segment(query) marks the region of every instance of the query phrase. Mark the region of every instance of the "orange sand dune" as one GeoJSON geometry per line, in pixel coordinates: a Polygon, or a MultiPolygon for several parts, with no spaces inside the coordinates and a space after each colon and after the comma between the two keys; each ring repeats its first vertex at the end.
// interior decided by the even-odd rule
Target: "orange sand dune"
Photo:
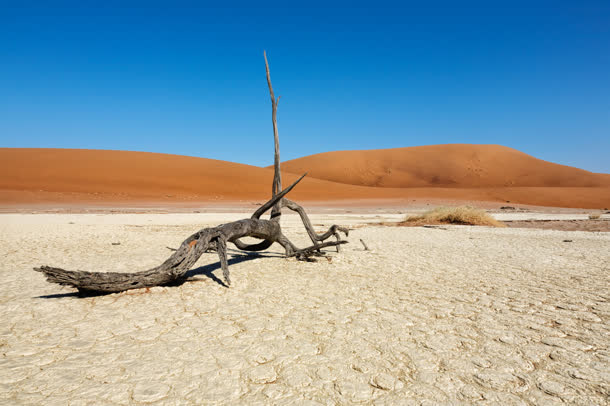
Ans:
{"type": "Polygon", "coordinates": [[[377,150],[327,152],[288,161],[282,163],[282,170],[294,173],[308,172],[311,177],[354,185],[395,188],[418,187],[455,187],[459,188],[504,187],[605,187],[610,186],[610,175],[593,173],[580,169],[543,161],[511,148],[495,145],[448,144],[377,150]]]}
{"type": "MultiPolygon", "coordinates": [[[[48,192],[80,195],[91,194],[91,198],[128,200],[133,199],[159,199],[174,198],[180,200],[200,199],[213,200],[269,199],[273,172],[268,169],[223,161],[184,156],[154,153],[122,151],[58,149],[33,149],[5,148],[0,150],[0,190],[13,191],[48,192]]],[[[316,192],[327,189],[332,197],[342,197],[341,193],[334,193],[328,186],[329,182],[309,178],[299,184],[300,193],[315,196],[316,192]]],[[[296,180],[297,176],[288,174],[285,183],[296,180]]],[[[344,185],[349,189],[352,185],[344,185]]]]}
{"type": "MultiPolygon", "coordinates": [[[[167,204],[205,204],[211,202],[263,202],[269,198],[273,173],[271,169],[209,159],[155,153],[93,150],[0,148],[0,207],[15,207],[39,204],[51,204],[61,207],[76,204],[131,205],[145,202],[167,204]]],[[[602,175],[542,162],[569,172],[566,182],[557,174],[552,187],[534,182],[534,187],[520,184],[510,187],[495,184],[491,187],[474,182],[448,185],[438,182],[436,187],[392,187],[372,187],[349,184],[355,179],[347,174],[346,179],[336,178],[344,183],[313,178],[321,174],[320,168],[312,163],[309,174],[289,196],[295,200],[314,201],[373,202],[376,206],[388,202],[395,206],[406,206],[416,200],[431,199],[453,202],[506,202],[546,206],[592,208],[610,207],[610,187],[604,182],[610,175],[602,175]],[[579,175],[586,180],[578,184],[579,175]]],[[[283,181],[285,187],[297,178],[297,174],[283,173],[283,181]]],[[[452,176],[457,179],[456,175],[439,171],[439,180],[452,176]]],[[[340,153],[331,153],[335,162],[342,159],[340,153]]],[[[284,166],[296,172],[290,161],[284,166]]],[[[522,155],[531,160],[539,161],[515,151],[517,157],[522,155]]],[[[426,179],[428,172],[421,170],[422,178],[426,179]]],[[[345,159],[349,163],[350,151],[345,159]]],[[[546,176],[552,177],[550,169],[546,176]]],[[[355,171],[362,167],[355,165],[355,171]]]]}

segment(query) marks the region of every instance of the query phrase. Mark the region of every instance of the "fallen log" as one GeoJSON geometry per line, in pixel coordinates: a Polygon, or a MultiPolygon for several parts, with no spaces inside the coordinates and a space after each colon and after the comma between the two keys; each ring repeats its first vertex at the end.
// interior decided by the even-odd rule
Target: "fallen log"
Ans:
{"type": "MultiPolygon", "coordinates": [[[[279,221],[259,219],[261,215],[271,208],[296,186],[305,174],[289,187],[282,191],[265,204],[249,219],[244,219],[210,228],[205,228],[193,234],[183,241],[179,247],[168,259],[158,266],[144,271],[131,273],[103,272],[73,271],[47,266],[38,267],[33,270],[43,273],[49,282],[74,287],[83,292],[114,292],[169,284],[183,277],[188,270],[193,266],[204,252],[215,251],[218,255],[226,284],[231,285],[227,257],[227,242],[234,243],[244,236],[259,238],[271,244],[277,242],[285,249],[286,257],[294,256],[302,260],[312,255],[321,248],[347,243],[341,240],[319,244],[303,249],[299,249],[282,233],[279,221]]],[[[331,231],[339,227],[333,226],[325,235],[335,235],[331,231]]]]}
{"type": "Polygon", "coordinates": [[[322,248],[333,246],[339,251],[339,246],[348,242],[340,239],[340,231],[347,236],[349,232],[347,228],[333,225],[324,233],[317,235],[304,209],[296,203],[284,198],[302,179],[304,175],[287,188],[281,191],[281,178],[279,159],[279,141],[277,129],[277,105],[279,98],[275,99],[272,87],[267,59],[265,54],[265,64],[268,84],[272,102],[272,117],[275,149],[274,156],[274,178],[272,186],[272,198],[255,211],[251,218],[240,220],[210,228],[204,228],[185,239],[178,248],[174,250],[170,257],[158,266],[144,271],[130,273],[74,271],[48,266],[37,267],[33,269],[44,274],[49,282],[76,288],[82,292],[115,292],[164,285],[180,280],[205,252],[217,252],[227,287],[231,284],[227,258],[227,243],[232,243],[239,249],[247,251],[259,251],[269,248],[273,243],[278,243],[284,248],[286,257],[295,257],[300,260],[305,260],[314,255],[319,255],[322,248]],[[281,210],[283,206],[299,214],[313,245],[303,249],[297,248],[282,232],[280,224],[281,210]],[[260,238],[261,242],[254,244],[245,244],[239,240],[244,237],[260,238]],[[268,221],[259,218],[271,208],[271,215],[268,221]],[[336,241],[324,241],[332,236],[336,237],[336,241]]]}

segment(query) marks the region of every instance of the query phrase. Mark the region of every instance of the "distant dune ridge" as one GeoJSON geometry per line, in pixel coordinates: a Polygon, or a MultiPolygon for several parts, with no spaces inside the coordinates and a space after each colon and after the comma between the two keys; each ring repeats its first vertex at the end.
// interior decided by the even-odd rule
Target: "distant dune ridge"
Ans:
{"type": "Polygon", "coordinates": [[[304,157],[282,163],[282,170],[294,173],[308,172],[310,176],[320,179],[363,186],[401,188],[412,187],[456,187],[461,188],[498,187],[591,187],[610,186],[610,175],[592,173],[584,170],[543,161],[511,148],[495,145],[447,144],[389,149],[373,150],[328,152],[304,157]]]}
{"type": "MultiPolygon", "coordinates": [[[[405,205],[416,199],[442,199],[456,201],[507,202],[547,206],[593,208],[610,207],[610,175],[593,173],[579,169],[543,161],[513,149],[495,145],[452,144],[379,150],[330,152],[305,157],[281,163],[285,186],[306,171],[309,176],[290,194],[294,199],[312,201],[375,201],[377,205],[390,198],[396,205],[405,205]]],[[[74,204],[144,202],[176,203],[237,202],[260,202],[269,199],[273,174],[271,169],[209,159],[156,153],[98,150],[0,148],[0,206],[7,207],[32,204],[74,204]]]]}

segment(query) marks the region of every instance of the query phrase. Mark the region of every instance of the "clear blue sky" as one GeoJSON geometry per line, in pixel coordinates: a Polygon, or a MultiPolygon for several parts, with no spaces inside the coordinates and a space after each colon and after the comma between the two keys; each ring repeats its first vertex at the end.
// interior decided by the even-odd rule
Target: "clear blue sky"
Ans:
{"type": "Polygon", "coordinates": [[[282,160],[333,150],[371,149],[447,143],[479,143],[507,145],[542,159],[610,174],[610,1],[534,1],[302,2],[303,7],[287,7],[291,2],[248,2],[225,7],[205,6],[205,2],[156,1],[38,2],[0,0],[0,147],[45,147],[138,150],[197,156],[263,166],[271,164],[273,144],[270,103],[264,72],[263,50],[267,49],[275,93],[282,96],[278,114],[282,160]]]}

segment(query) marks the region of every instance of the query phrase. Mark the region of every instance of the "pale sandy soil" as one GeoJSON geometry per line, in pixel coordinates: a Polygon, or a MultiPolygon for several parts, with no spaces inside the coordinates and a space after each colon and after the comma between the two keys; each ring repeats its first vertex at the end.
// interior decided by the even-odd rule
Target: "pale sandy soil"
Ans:
{"type": "MultiPolygon", "coordinates": [[[[32,267],[47,264],[73,269],[131,271],[153,266],[170,254],[166,246],[174,247],[195,230],[239,218],[241,214],[0,214],[0,315],[0,404],[262,404],[504,404],[607,404],[610,393],[610,234],[526,229],[500,229],[448,226],[444,229],[362,226],[355,228],[342,252],[313,263],[285,260],[278,245],[256,257],[231,251],[232,288],[225,288],[215,279],[221,275],[215,254],[205,254],[185,284],[81,299],[69,289],[47,283],[32,267]],[[364,251],[358,239],[362,238],[372,250],[364,251]]],[[[399,219],[403,214],[367,214],[314,214],[314,225],[344,224],[351,226],[399,219]]],[[[289,236],[302,247],[308,239],[295,216],[283,216],[283,226],[289,236]]]]}

